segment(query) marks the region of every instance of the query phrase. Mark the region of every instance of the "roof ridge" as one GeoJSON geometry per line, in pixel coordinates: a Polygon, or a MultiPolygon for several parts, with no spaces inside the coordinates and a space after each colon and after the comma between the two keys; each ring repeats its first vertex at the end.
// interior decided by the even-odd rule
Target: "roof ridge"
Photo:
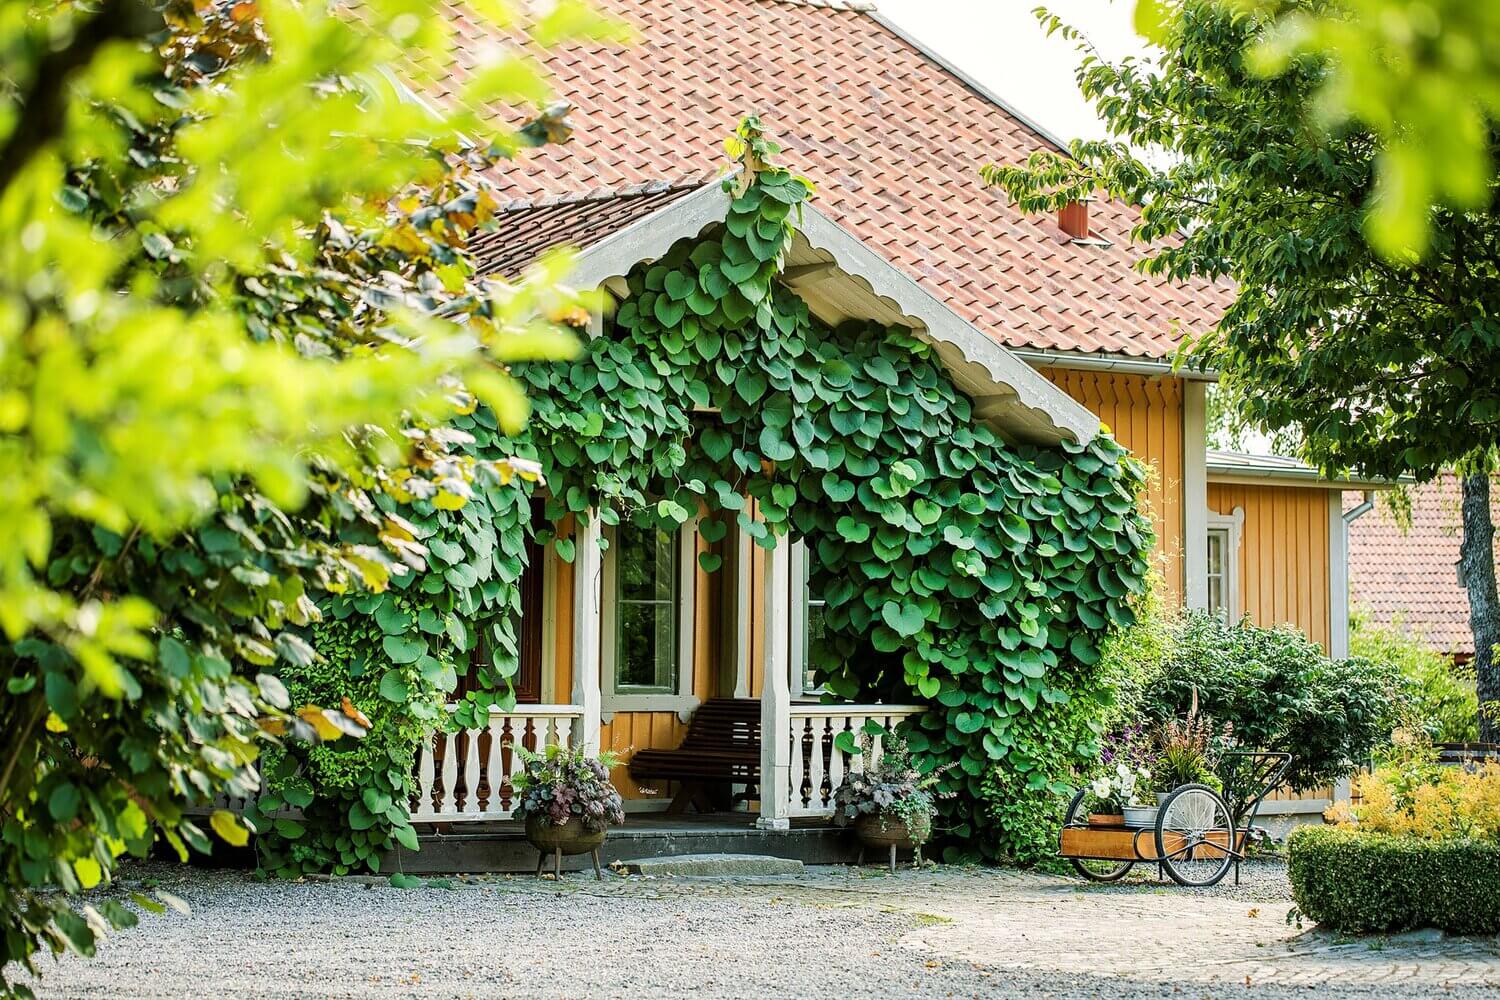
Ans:
{"type": "Polygon", "coordinates": [[[669,191],[698,188],[715,180],[715,176],[705,174],[698,177],[686,177],[675,180],[657,179],[614,188],[603,186],[583,191],[557,193],[530,199],[513,199],[501,205],[498,211],[509,212],[591,202],[600,202],[654,195],[669,191]]]}

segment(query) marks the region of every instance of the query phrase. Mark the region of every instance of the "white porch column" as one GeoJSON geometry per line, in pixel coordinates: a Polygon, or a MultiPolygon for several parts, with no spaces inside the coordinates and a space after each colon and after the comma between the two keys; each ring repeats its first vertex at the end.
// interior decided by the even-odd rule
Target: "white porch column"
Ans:
{"type": "Polygon", "coordinates": [[[601,667],[602,605],[602,554],[600,548],[600,522],[595,513],[575,517],[572,703],[580,707],[582,711],[576,743],[592,755],[599,752],[601,716],[600,672],[601,667]]]}
{"type": "Polygon", "coordinates": [[[776,545],[766,551],[763,613],[762,617],[764,662],[761,702],[761,761],[760,814],[756,826],[765,829],[785,829],[789,828],[790,734],[790,714],[791,702],[789,672],[790,620],[790,543],[778,538],[776,545]]]}
{"type": "Polygon", "coordinates": [[[1190,379],[1183,382],[1183,467],[1182,471],[1184,603],[1187,608],[1203,609],[1207,607],[1207,520],[1208,516],[1206,459],[1207,447],[1206,422],[1206,382],[1190,379]]]}
{"type": "Polygon", "coordinates": [[[735,547],[734,570],[734,592],[736,604],[733,621],[735,631],[733,663],[734,667],[734,698],[743,698],[751,697],[750,682],[750,630],[753,617],[750,612],[753,586],[753,544],[749,534],[736,529],[733,541],[735,547]]]}

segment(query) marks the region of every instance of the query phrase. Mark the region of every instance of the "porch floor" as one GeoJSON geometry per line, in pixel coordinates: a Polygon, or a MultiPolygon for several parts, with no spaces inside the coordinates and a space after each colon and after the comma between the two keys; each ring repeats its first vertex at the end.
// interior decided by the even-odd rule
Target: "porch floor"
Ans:
{"type": "MultiPolygon", "coordinates": [[[[751,854],[796,859],[808,864],[834,864],[855,862],[859,851],[852,835],[822,818],[793,819],[789,830],[778,831],[755,828],[755,814],[744,811],[703,814],[669,815],[662,813],[628,813],[625,824],[610,830],[600,851],[601,863],[692,854],[751,854]]],[[[420,852],[397,849],[382,858],[382,871],[402,871],[413,874],[535,872],[538,854],[525,840],[522,822],[511,820],[419,825],[420,852]]],[[[587,854],[562,859],[565,871],[591,870],[592,863],[587,854]]]]}

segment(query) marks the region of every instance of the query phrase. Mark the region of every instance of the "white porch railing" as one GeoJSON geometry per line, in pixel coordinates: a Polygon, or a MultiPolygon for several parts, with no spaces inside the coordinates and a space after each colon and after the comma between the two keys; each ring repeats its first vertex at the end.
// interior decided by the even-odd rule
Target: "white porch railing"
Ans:
{"type": "Polygon", "coordinates": [[[583,736],[577,722],[583,718],[583,707],[572,705],[519,705],[511,713],[492,708],[487,727],[435,733],[418,751],[416,791],[410,807],[413,822],[442,822],[510,819],[516,799],[513,778],[524,768],[520,756],[513,751],[512,744],[534,751],[551,744],[570,745],[583,736]]]}
{"type": "MultiPolygon", "coordinates": [[[[927,708],[916,705],[836,704],[826,705],[794,704],[790,707],[789,781],[786,786],[773,791],[789,802],[788,816],[831,816],[833,795],[848,773],[863,769],[859,753],[851,754],[834,744],[838,734],[848,732],[858,737],[867,722],[872,721],[889,731],[903,720],[923,714],[927,708]]],[[[880,751],[880,736],[874,735],[871,739],[876,756],[880,751]]]]}

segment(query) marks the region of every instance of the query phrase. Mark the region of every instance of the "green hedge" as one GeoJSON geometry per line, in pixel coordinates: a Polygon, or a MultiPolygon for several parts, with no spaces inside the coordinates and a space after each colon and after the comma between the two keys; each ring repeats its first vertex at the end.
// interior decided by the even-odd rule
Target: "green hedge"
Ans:
{"type": "Polygon", "coordinates": [[[1289,870],[1293,896],[1303,915],[1325,926],[1348,932],[1399,931],[1421,927],[1437,927],[1455,933],[1489,934],[1500,932],[1500,843],[1470,840],[1431,840],[1366,833],[1340,827],[1305,827],[1294,832],[1288,842],[1289,870]]]}

